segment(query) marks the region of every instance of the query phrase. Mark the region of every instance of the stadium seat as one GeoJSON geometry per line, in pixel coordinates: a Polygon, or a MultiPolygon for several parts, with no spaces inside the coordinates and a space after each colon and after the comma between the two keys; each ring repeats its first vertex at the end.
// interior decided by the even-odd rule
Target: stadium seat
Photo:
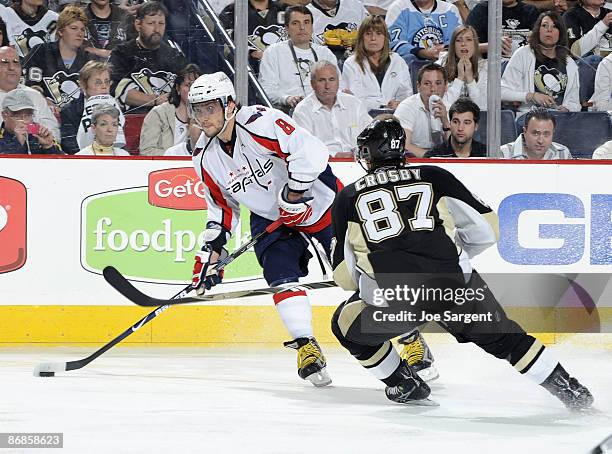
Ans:
{"type": "Polygon", "coordinates": [[[554,141],[562,144],[568,147],[572,155],[576,158],[587,159],[591,158],[594,150],[605,142],[612,139],[612,130],[610,122],[610,118],[607,112],[566,112],[566,113],[555,113],[556,123],[554,141]]]}
{"type": "Polygon", "coordinates": [[[125,149],[133,155],[139,155],[139,144],[142,125],[146,114],[142,113],[130,113],[125,115],[125,119],[124,132],[126,140],[126,144],[125,149]]]}
{"type": "MultiPolygon", "coordinates": [[[[518,135],[515,120],[515,115],[513,111],[509,110],[501,110],[501,138],[500,143],[501,145],[515,141],[518,135]]],[[[479,127],[474,136],[475,140],[484,144],[486,144],[487,138],[487,111],[481,111],[479,127]]]]}

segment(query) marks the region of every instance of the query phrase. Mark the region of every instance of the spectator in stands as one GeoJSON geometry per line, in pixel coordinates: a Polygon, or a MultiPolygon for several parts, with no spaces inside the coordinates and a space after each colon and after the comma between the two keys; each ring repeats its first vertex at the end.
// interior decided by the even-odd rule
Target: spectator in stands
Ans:
{"type": "Polygon", "coordinates": [[[593,96],[590,100],[593,104],[593,110],[598,111],[612,111],[612,53],[605,57],[598,66],[596,73],[593,96]]]}
{"type": "Polygon", "coordinates": [[[188,136],[186,140],[173,146],[169,148],[165,151],[164,156],[193,156],[193,150],[202,132],[200,127],[190,121],[188,128],[188,136]]]}
{"type": "Polygon", "coordinates": [[[144,4],[138,10],[135,23],[138,30],[138,38],[119,45],[112,50],[110,60],[112,68],[112,85],[111,93],[125,105],[136,107],[144,107],[148,108],[162,104],[167,101],[173,82],[180,70],[186,66],[187,62],[183,55],[163,41],[165,29],[167,10],[163,5],[155,1],[151,1],[144,4]]]}
{"type": "Polygon", "coordinates": [[[392,50],[399,53],[409,64],[417,59],[435,61],[439,59],[441,53],[449,44],[453,30],[463,22],[456,6],[442,0],[396,0],[389,8],[386,19],[391,39],[392,50]]]}
{"type": "Polygon", "coordinates": [[[120,0],[119,4],[118,4],[120,8],[122,8],[128,14],[134,16],[136,16],[138,9],[143,2],[143,0],[120,0]]]}
{"type": "MultiPolygon", "coordinates": [[[[277,2],[270,0],[249,0],[248,5],[248,24],[249,62],[257,74],[259,67],[259,63],[263,56],[264,50],[269,46],[286,38],[286,33],[283,23],[283,9],[277,2]]],[[[219,17],[224,27],[230,34],[233,38],[234,20],[234,4],[233,2],[224,8],[219,17]]]]}
{"type": "Polygon", "coordinates": [[[555,129],[556,122],[554,117],[547,109],[541,108],[535,108],[526,113],[524,129],[515,142],[502,145],[500,151],[503,158],[510,159],[523,159],[542,160],[565,159],[573,159],[572,155],[567,147],[561,144],[553,142],[553,138],[555,129]]]}
{"type": "Polygon", "coordinates": [[[26,80],[26,85],[38,90],[55,106],[60,109],[81,95],[78,83],[78,73],[83,66],[91,57],[82,47],[86,31],[87,18],[81,9],[77,6],[71,5],[64,9],[59,16],[57,23],[57,31],[58,41],[43,43],[33,48],[24,61],[24,69],[26,80]]]}
{"type": "MultiPolygon", "coordinates": [[[[502,0],[502,32],[503,36],[502,45],[502,56],[508,58],[520,47],[527,45],[528,38],[540,13],[536,7],[525,3],[521,0],[502,0]]],[[[480,44],[481,53],[486,56],[488,49],[488,1],[482,1],[474,6],[467,19],[467,25],[473,26],[477,33],[480,44]]]]}
{"type": "Polygon", "coordinates": [[[19,83],[22,76],[22,68],[18,54],[14,48],[5,46],[0,48],[0,103],[7,93],[17,88],[25,90],[29,95],[35,106],[34,121],[43,125],[50,130],[55,138],[60,138],[60,130],[58,122],[45,99],[39,92],[19,83]]]}
{"type": "Polygon", "coordinates": [[[402,101],[395,112],[395,116],[400,122],[406,133],[406,150],[416,157],[423,157],[425,152],[446,141],[450,127],[447,112],[447,107],[443,101],[447,89],[448,81],[444,68],[435,63],[429,63],[420,69],[417,76],[417,93],[402,101]]]}
{"type": "Polygon", "coordinates": [[[449,82],[446,101],[449,105],[461,97],[469,97],[483,110],[487,110],[487,61],[481,58],[478,37],[473,27],[461,25],[454,30],[448,52],[438,63],[445,67],[449,82]]]}
{"type": "Polygon", "coordinates": [[[120,111],[115,107],[108,104],[101,104],[94,107],[92,114],[92,129],[94,137],[93,143],[79,151],[77,155],[123,156],[129,156],[128,152],[120,148],[114,147],[119,129],[119,121],[120,111]]]}
{"type": "Polygon", "coordinates": [[[314,63],[320,60],[327,60],[337,65],[337,59],[327,47],[311,44],[313,25],[313,16],[308,8],[301,6],[290,6],[285,12],[285,26],[289,40],[276,43],[268,47],[264,53],[260,66],[259,80],[263,88],[273,104],[277,107],[287,111],[295,107],[298,103],[312,92],[312,88],[309,82],[311,68],[314,63]]]}
{"type": "Polygon", "coordinates": [[[357,145],[356,139],[359,134],[372,120],[365,107],[357,97],[339,91],[339,83],[340,75],[335,64],[324,59],[314,64],[311,74],[312,93],[296,106],[293,116],[297,124],[306,129],[326,144],[331,156],[335,156],[339,153],[350,153],[357,145]]]}
{"type": "Polygon", "coordinates": [[[612,50],[612,11],[604,7],[605,0],[579,0],[578,4],[569,10],[563,15],[563,19],[567,27],[569,44],[572,54],[578,57],[583,57],[594,54],[599,55],[599,49],[612,50]]]}
{"type": "Polygon", "coordinates": [[[0,47],[10,46],[9,45],[9,41],[7,33],[6,25],[2,19],[0,17],[0,47]]]}
{"type": "Polygon", "coordinates": [[[460,98],[452,104],[449,110],[450,124],[450,138],[442,144],[436,146],[431,150],[425,153],[424,157],[455,157],[459,158],[480,157],[487,157],[486,149],[485,145],[473,139],[473,137],[478,128],[480,116],[480,109],[477,104],[468,98],[460,98]]]}
{"type": "Polygon", "coordinates": [[[501,85],[501,93],[502,101],[519,102],[519,111],[525,113],[533,105],[557,109],[561,111],[581,111],[581,105],[579,99],[579,83],[577,65],[569,55],[566,28],[559,15],[549,11],[540,15],[529,38],[529,45],[521,48],[512,56],[503,74],[501,85]]]}
{"type": "Polygon", "coordinates": [[[181,70],[173,85],[169,100],[149,111],[144,120],[141,131],[139,148],[141,155],[161,156],[170,147],[186,140],[189,116],[187,106],[187,98],[189,90],[192,84],[202,73],[198,66],[194,64],[190,64],[181,70]]]}
{"type": "Polygon", "coordinates": [[[606,142],[596,149],[594,151],[592,157],[592,159],[600,159],[611,160],[612,158],[612,140],[606,142]]]}
{"type": "Polygon", "coordinates": [[[383,18],[379,16],[368,16],[362,23],[359,29],[354,54],[346,60],[343,67],[342,78],[345,91],[353,94],[365,103],[367,110],[386,108],[395,110],[401,101],[413,93],[410,71],[405,61],[397,54],[390,51],[390,46],[387,27],[383,18]]]}
{"type": "Polygon", "coordinates": [[[366,9],[370,15],[378,15],[384,17],[394,0],[364,0],[363,2],[366,9]]]}
{"type": "Polygon", "coordinates": [[[612,52],[612,10],[603,7],[605,0],[579,0],[578,4],[564,14],[563,19],[567,27],[569,45],[572,53],[575,57],[579,69],[580,87],[580,102],[584,103],[592,96],[594,89],[594,83],[598,66],[606,54],[601,52],[612,52]]]}
{"type": "Polygon", "coordinates": [[[27,56],[31,49],[40,43],[50,42],[55,40],[55,32],[58,15],[56,12],[49,10],[42,5],[43,2],[39,0],[14,0],[11,6],[7,8],[0,8],[0,17],[6,25],[8,35],[10,43],[17,51],[21,58],[27,56]]]}
{"type": "MultiPolygon", "coordinates": [[[[68,154],[73,154],[93,143],[92,119],[91,117],[94,107],[100,104],[107,104],[115,107],[121,112],[120,107],[115,98],[110,95],[110,69],[107,63],[96,61],[88,61],[79,72],[79,85],[83,95],[70,103],[61,110],[61,137],[63,151],[68,154]]],[[[125,118],[120,112],[117,145],[122,147],[126,142],[123,128],[125,124],[125,118]]]]}
{"type": "Polygon", "coordinates": [[[361,0],[312,0],[307,6],[313,15],[313,42],[320,45],[325,45],[325,41],[323,35],[327,30],[345,30],[349,32],[357,30],[368,14],[361,0]]]}
{"type": "Polygon", "coordinates": [[[126,41],[126,31],[127,13],[117,5],[111,4],[111,0],[91,0],[91,3],[83,8],[88,19],[87,36],[87,40],[85,43],[85,50],[89,53],[101,59],[108,59],[113,48],[126,41]]]}
{"type": "Polygon", "coordinates": [[[1,105],[3,123],[0,127],[0,154],[63,154],[60,147],[56,142],[52,133],[44,125],[33,122],[36,107],[26,90],[16,89],[6,94],[1,105]]]}

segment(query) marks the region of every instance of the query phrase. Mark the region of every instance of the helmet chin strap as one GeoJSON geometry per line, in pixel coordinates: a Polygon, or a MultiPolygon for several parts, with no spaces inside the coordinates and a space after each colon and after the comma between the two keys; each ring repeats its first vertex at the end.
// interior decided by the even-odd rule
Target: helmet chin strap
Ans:
{"type": "Polygon", "coordinates": [[[230,120],[234,118],[237,112],[237,108],[234,108],[232,113],[228,116],[227,113],[227,103],[224,109],[224,124],[221,130],[216,135],[217,137],[223,133],[227,127],[229,123],[230,120]]]}

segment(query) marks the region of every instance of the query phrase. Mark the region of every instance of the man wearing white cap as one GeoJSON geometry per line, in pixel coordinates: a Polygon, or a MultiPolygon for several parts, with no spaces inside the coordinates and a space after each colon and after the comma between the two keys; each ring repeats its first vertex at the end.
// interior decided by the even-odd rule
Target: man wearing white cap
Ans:
{"type": "Polygon", "coordinates": [[[22,89],[15,89],[8,93],[4,98],[1,105],[3,123],[0,127],[0,154],[63,154],[60,147],[47,127],[33,122],[35,106],[28,93],[22,89]]]}

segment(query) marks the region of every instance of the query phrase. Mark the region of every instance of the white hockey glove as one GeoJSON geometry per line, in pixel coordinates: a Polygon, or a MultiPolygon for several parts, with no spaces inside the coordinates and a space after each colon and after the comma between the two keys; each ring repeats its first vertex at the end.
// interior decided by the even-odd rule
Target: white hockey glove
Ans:
{"type": "Polygon", "coordinates": [[[280,192],[278,197],[279,211],[279,219],[287,226],[292,227],[303,223],[311,217],[313,211],[311,206],[313,199],[312,197],[302,197],[296,201],[292,202],[288,201],[288,195],[289,189],[286,184],[280,192]]]}
{"type": "Polygon", "coordinates": [[[200,251],[195,254],[195,261],[193,270],[192,285],[198,295],[203,295],[205,291],[222,282],[224,270],[216,270],[215,266],[218,260],[224,260],[228,255],[227,250],[223,249],[218,257],[216,257],[214,262],[210,262],[214,253],[209,245],[205,244],[200,251]]]}

